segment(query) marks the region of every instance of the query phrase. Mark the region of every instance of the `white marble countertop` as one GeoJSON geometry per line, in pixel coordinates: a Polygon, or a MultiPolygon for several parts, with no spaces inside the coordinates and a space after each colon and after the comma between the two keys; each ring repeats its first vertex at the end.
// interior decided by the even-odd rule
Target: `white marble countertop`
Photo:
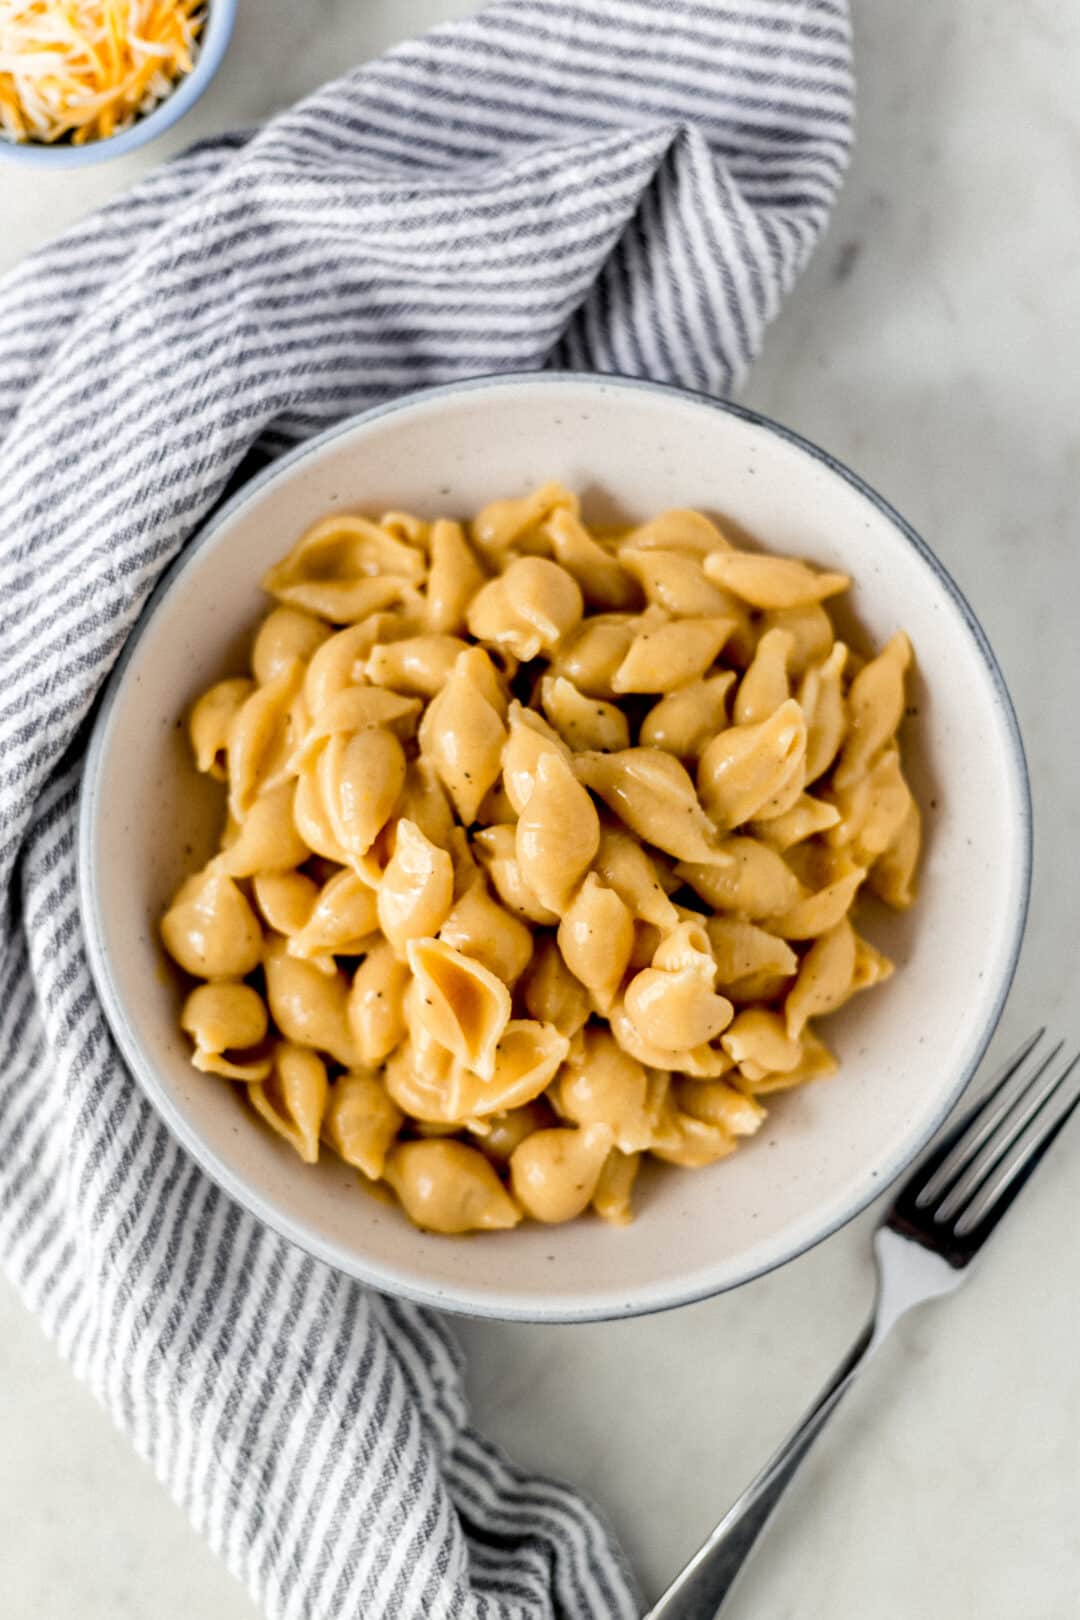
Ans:
{"type": "MultiPolygon", "coordinates": [[[[1080,1034],[1075,977],[1080,881],[1074,829],[1080,793],[1080,658],[1074,621],[1080,593],[1080,430],[1075,399],[1080,366],[1079,15],[1048,0],[953,0],[949,7],[857,0],[860,130],[854,166],[828,238],[774,329],[745,397],[846,459],[905,511],[961,581],[998,651],[1018,704],[1034,780],[1038,840],[1034,899],[1025,952],[996,1047],[1003,1049],[1040,1021],[1080,1034]]],[[[966,1290],[905,1323],[817,1450],[730,1608],[732,1620],[907,1620],[922,1613],[977,1620],[1068,1620],[1080,1593],[1080,1390],[1075,1373],[1080,1326],[1080,1126],[1073,1126],[966,1290]]],[[[869,1300],[868,1216],[781,1272],[715,1301],[651,1319],[573,1329],[464,1324],[477,1419],[519,1457],[581,1484],[607,1509],[649,1591],[658,1591],[812,1396],[860,1325],[869,1300]]],[[[11,1620],[240,1617],[248,1604],[0,1282],[0,1610],[11,1620]]],[[[474,9],[462,0],[242,0],[237,36],[216,85],[179,130],[134,158],[76,174],[38,175],[0,166],[1,268],[195,136],[258,119],[339,69],[440,18],[474,9]]]]}

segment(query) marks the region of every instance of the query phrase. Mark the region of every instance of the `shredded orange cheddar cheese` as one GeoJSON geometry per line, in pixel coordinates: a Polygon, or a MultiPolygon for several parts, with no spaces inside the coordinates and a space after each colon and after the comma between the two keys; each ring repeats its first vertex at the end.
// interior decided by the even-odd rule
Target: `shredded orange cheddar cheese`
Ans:
{"type": "Polygon", "coordinates": [[[105,138],[132,124],[172,91],[177,80],[192,69],[207,0],[0,0],[0,136],[10,141],[52,143],[69,136],[74,145],[105,138]]]}

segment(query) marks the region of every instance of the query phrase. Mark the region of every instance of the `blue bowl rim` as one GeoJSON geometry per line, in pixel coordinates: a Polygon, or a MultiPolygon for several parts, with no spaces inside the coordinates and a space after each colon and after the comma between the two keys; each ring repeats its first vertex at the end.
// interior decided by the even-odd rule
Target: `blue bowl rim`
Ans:
{"type": "Polygon", "coordinates": [[[238,0],[208,0],[208,14],[196,60],[191,70],[177,85],[174,91],[130,127],[112,136],[80,146],[65,144],[48,145],[31,142],[19,144],[0,138],[0,159],[22,166],[55,169],[85,167],[128,154],[163,133],[180,119],[201,98],[219,69],[231,39],[236,17],[238,0]]]}
{"type": "Polygon", "coordinates": [[[273,1231],[363,1284],[445,1312],[478,1319],[572,1324],[656,1314],[706,1300],[763,1277],[805,1254],[848,1225],[889,1188],[926,1147],[975,1075],[998,1025],[1016,971],[1030,904],[1034,835],[1030,778],[1017,716],[1005,679],[982,625],[954,579],[924,539],[887,500],[835,456],[761,412],[681,386],[612,373],[573,371],[519,371],[489,374],[413,391],[349,416],[293,448],[262,469],[213,514],[170,565],[150,595],[104,688],[84,761],[78,816],[78,893],[91,973],[111,1030],[133,1074],[172,1133],[222,1189],[273,1231]],[[442,398],[503,386],[557,384],[568,382],[652,392],[734,416],[782,439],[829,469],[870,502],[912,546],[956,606],[986,666],[1005,723],[1020,800],[1020,890],[1007,961],[984,1030],[933,1117],[888,1163],[871,1172],[849,1208],[783,1255],[717,1284],[678,1291],[666,1299],[548,1307],[534,1303],[465,1306],[439,1289],[415,1285],[359,1264],[344,1266],[333,1248],[303,1222],[284,1216],[205,1146],[148,1074],[137,1036],[127,1020],[101,941],[95,883],[91,880],[91,853],[98,812],[96,786],[113,706],[130,660],[176,578],[250,499],[326,444],[370,422],[442,398]]]}

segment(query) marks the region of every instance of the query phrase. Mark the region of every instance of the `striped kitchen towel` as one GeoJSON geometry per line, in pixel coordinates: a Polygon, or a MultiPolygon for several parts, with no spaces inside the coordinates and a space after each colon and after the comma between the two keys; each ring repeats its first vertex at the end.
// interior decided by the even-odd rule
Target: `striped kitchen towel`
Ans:
{"type": "Polygon", "coordinates": [[[634,1583],[601,1520],[568,1489],[515,1468],[469,1427],[453,1334],[431,1313],[372,1294],[269,1232],[212,1184],[170,1138],[119,1058],[89,976],[75,897],[75,817],[86,716],[157,578],[206,517],[251,450],[281,447],[401,391],[497,370],[566,366],[647,375],[721,394],[738,381],[824,225],[848,155],[853,105],[845,0],[506,0],[353,71],[256,132],[202,144],[32,258],[0,284],[0,1255],[31,1310],[269,1616],[284,1618],[459,1616],[491,1620],[632,1616],[634,1583]]]}

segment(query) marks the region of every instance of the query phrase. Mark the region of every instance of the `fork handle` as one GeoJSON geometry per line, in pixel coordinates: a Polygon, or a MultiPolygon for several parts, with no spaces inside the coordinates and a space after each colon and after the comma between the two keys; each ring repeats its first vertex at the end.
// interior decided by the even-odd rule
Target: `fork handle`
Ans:
{"type": "Polygon", "coordinates": [[[643,1620],[714,1620],[783,1494],[824,1425],[883,1336],[872,1318],[825,1389],[757,1476],[749,1484],[702,1546],[643,1620]]]}

